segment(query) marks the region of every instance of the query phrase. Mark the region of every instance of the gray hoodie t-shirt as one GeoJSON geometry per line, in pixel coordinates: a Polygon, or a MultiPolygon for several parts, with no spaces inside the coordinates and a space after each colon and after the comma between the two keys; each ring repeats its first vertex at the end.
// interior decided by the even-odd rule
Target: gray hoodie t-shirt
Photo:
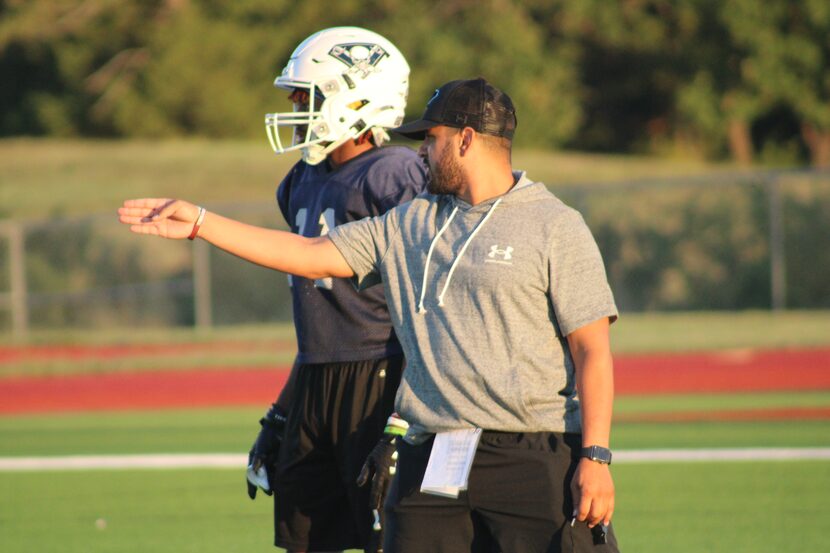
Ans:
{"type": "Polygon", "coordinates": [[[394,326],[408,360],[396,401],[396,411],[411,424],[409,438],[416,441],[423,434],[472,427],[511,432],[581,432],[581,421],[575,385],[573,360],[565,337],[578,328],[604,317],[617,318],[617,311],[596,243],[579,213],[562,203],[540,183],[532,182],[522,173],[514,173],[517,183],[508,193],[472,207],[455,196],[423,194],[381,216],[335,227],[328,235],[355,273],[355,286],[362,289],[382,282],[394,326]]]}

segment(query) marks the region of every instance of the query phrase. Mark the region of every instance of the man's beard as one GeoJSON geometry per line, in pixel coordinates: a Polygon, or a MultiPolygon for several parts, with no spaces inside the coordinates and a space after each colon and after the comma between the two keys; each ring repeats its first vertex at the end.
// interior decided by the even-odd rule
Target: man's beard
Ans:
{"type": "Polygon", "coordinates": [[[429,172],[430,177],[427,184],[427,189],[430,194],[441,194],[456,195],[463,189],[463,178],[461,168],[456,158],[452,156],[450,149],[451,145],[447,144],[441,153],[441,161],[436,164],[428,162],[429,172]]]}

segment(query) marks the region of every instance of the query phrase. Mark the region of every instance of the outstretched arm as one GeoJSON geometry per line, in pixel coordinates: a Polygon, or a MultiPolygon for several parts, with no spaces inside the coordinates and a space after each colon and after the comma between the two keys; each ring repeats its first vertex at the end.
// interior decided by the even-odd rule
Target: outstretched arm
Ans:
{"type": "MultiPolygon", "coordinates": [[[[339,251],[327,237],[308,238],[288,232],[252,226],[207,211],[196,236],[230,253],[258,265],[311,279],[330,277],[351,277],[354,273],[339,251]]],[[[199,214],[199,207],[181,200],[153,198],[147,199],[126,200],[118,212],[120,222],[129,225],[133,233],[155,235],[171,239],[185,239],[191,234],[199,214]]]]}
{"type": "MultiPolygon", "coordinates": [[[[613,398],[613,368],[609,337],[609,318],[603,318],[578,329],[567,336],[568,342],[575,365],[577,389],[579,394],[582,414],[582,447],[593,445],[609,448],[613,398]]],[[[571,484],[576,518],[592,527],[598,524],[608,524],[613,516],[615,489],[608,465],[598,463],[582,457],[571,484]]]]}

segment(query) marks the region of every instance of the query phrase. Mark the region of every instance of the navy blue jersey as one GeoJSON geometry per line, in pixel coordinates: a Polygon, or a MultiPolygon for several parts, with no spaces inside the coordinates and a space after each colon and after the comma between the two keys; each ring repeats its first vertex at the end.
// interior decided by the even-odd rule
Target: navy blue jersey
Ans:
{"type": "MultiPolygon", "coordinates": [[[[314,166],[299,162],[291,169],[277,190],[277,201],[284,217],[293,232],[309,237],[325,235],[335,226],[367,217],[380,215],[392,208],[413,198],[426,187],[426,171],[423,162],[414,151],[403,147],[382,147],[367,151],[333,170],[325,162],[314,166]]],[[[377,287],[358,293],[348,279],[330,278],[314,280],[289,275],[293,301],[293,313],[298,345],[297,363],[328,363],[376,359],[400,353],[401,348],[392,326],[382,287],[377,287]]]]}

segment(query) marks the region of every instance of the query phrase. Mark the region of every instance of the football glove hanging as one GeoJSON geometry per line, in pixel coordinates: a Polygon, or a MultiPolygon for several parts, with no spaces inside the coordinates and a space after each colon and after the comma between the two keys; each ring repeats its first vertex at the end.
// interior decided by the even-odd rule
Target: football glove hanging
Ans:
{"type": "Polygon", "coordinates": [[[393,413],[389,418],[383,434],[378,443],[368,456],[357,478],[357,484],[362,487],[371,479],[369,503],[374,519],[372,530],[366,552],[382,553],[383,505],[390,482],[396,471],[397,457],[396,447],[398,438],[404,436],[408,428],[408,423],[393,413]]]}
{"type": "Polygon", "coordinates": [[[257,488],[261,489],[268,495],[273,495],[270,477],[275,471],[277,459],[285,427],[286,418],[280,407],[275,402],[260,421],[261,429],[249,453],[248,464],[246,472],[246,482],[248,495],[252,500],[256,498],[257,488]]]}

